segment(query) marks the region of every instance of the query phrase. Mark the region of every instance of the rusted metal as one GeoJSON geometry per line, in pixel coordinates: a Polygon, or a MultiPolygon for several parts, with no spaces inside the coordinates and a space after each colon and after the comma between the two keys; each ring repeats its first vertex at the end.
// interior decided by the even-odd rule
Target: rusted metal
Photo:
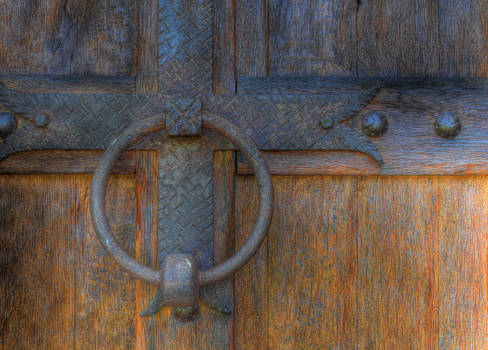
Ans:
{"type": "Polygon", "coordinates": [[[104,154],[95,172],[92,183],[91,202],[91,211],[94,228],[101,242],[109,254],[111,254],[120,265],[134,276],[148,283],[161,286],[163,303],[168,299],[173,306],[184,307],[190,307],[189,302],[188,286],[191,285],[196,294],[199,287],[224,279],[238,270],[251,259],[265,238],[272,218],[273,200],[273,189],[270,175],[258,149],[254,142],[231,123],[215,115],[202,114],[202,126],[223,135],[235,145],[253,167],[257,178],[259,193],[259,212],[254,228],[247,241],[234,255],[222,263],[205,270],[198,270],[195,274],[195,282],[189,282],[189,270],[174,271],[171,262],[189,258],[193,269],[197,264],[187,256],[178,259],[173,256],[167,258],[160,272],[141,264],[124,251],[114,237],[108,223],[105,211],[105,198],[107,183],[112,165],[129,143],[148,134],[165,128],[165,116],[161,114],[142,120],[126,130],[112,142],[104,154]],[[171,280],[177,280],[181,282],[181,299],[175,297],[175,290],[169,290],[164,284],[171,280]],[[167,277],[173,275],[173,279],[167,277]]]}

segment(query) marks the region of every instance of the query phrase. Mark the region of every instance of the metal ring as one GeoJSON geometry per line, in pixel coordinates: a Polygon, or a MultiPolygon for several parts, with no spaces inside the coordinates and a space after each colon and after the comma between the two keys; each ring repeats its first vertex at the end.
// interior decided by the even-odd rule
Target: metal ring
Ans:
{"type": "MultiPolygon", "coordinates": [[[[219,133],[234,143],[254,169],[258,184],[259,192],[259,214],[252,232],[243,246],[231,257],[222,263],[207,270],[198,271],[198,281],[200,285],[209,284],[225,278],[238,270],[252,258],[265,238],[271,221],[273,208],[273,188],[271,178],[267,168],[257,147],[254,142],[231,123],[220,117],[213,115],[202,115],[202,126],[219,133]]],[[[109,254],[111,254],[121,266],[136,277],[154,285],[160,285],[160,272],[141,264],[123,250],[114,237],[108,223],[105,208],[105,200],[107,185],[113,163],[121,154],[131,141],[148,134],[165,128],[165,119],[163,115],[160,115],[145,119],[128,128],[112,142],[103,155],[93,177],[90,198],[92,221],[99,239],[109,254]]]]}

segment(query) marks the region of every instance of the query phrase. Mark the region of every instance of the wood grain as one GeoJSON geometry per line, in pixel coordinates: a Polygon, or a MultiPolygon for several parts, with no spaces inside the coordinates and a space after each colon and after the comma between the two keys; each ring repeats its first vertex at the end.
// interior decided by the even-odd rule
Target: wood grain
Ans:
{"type": "MultiPolygon", "coordinates": [[[[75,349],[106,349],[110,347],[125,349],[133,349],[135,342],[135,307],[136,303],[135,280],[119,266],[111,256],[106,253],[99,241],[92,227],[89,202],[89,197],[92,177],[84,175],[76,178],[77,193],[76,212],[75,211],[76,223],[73,228],[76,241],[77,258],[74,265],[76,276],[75,292],[76,304],[75,316],[76,318],[75,349]]],[[[135,256],[136,230],[136,192],[134,176],[119,175],[111,178],[111,184],[107,192],[107,215],[114,235],[123,248],[131,255],[135,256]]]]}
{"type": "Polygon", "coordinates": [[[136,82],[134,77],[106,77],[84,76],[52,75],[32,75],[11,74],[0,76],[0,84],[12,90],[24,92],[35,93],[87,93],[110,94],[123,93],[128,94],[135,93],[136,89],[136,82]]]}
{"type": "MultiPolygon", "coordinates": [[[[271,76],[315,76],[333,75],[340,76],[348,76],[355,75],[357,54],[355,42],[356,34],[356,15],[357,2],[349,0],[345,1],[331,1],[309,0],[305,1],[285,0],[269,0],[269,72],[271,76]]],[[[245,40],[252,40],[251,36],[245,40]]]]}
{"type": "Polygon", "coordinates": [[[374,0],[370,1],[361,1],[358,11],[357,22],[358,76],[406,77],[422,77],[437,76],[439,72],[439,19],[438,15],[439,9],[438,1],[424,0],[395,0],[389,1],[374,0]]]}
{"type": "MultiPolygon", "coordinates": [[[[104,151],[74,151],[53,150],[49,151],[32,151],[16,153],[6,158],[0,162],[0,174],[86,174],[94,172],[104,151]]],[[[136,174],[135,152],[131,151],[125,151],[118,160],[115,161],[111,171],[112,174],[136,174]]]]}
{"type": "Polygon", "coordinates": [[[213,69],[213,88],[215,93],[220,94],[234,94],[236,90],[236,21],[235,17],[236,9],[236,2],[233,0],[215,0],[215,14],[214,33],[213,38],[214,42],[213,69]]]}
{"type": "Polygon", "coordinates": [[[439,258],[440,262],[439,287],[439,349],[483,349],[488,348],[488,269],[487,218],[488,208],[487,203],[488,187],[487,176],[480,177],[465,177],[459,178],[445,177],[439,178],[439,203],[436,207],[438,212],[438,227],[434,229],[440,234],[439,258]]]}
{"type": "MultiPolygon", "coordinates": [[[[279,177],[274,180],[276,197],[274,219],[269,233],[267,246],[263,246],[250,265],[243,268],[237,275],[236,301],[237,305],[236,332],[236,349],[310,349],[327,348],[350,349],[355,348],[357,333],[357,248],[356,218],[357,214],[356,194],[356,177],[279,177]]],[[[254,179],[249,177],[238,177],[237,208],[238,219],[237,228],[241,241],[246,238],[256,214],[256,185],[254,179]],[[246,228],[241,230],[241,224],[246,228]]]]}
{"type": "Polygon", "coordinates": [[[437,2],[429,0],[357,1],[303,1],[262,0],[237,2],[237,64],[239,77],[292,76],[325,76],[416,77],[486,77],[488,69],[487,46],[488,30],[487,19],[488,4],[483,0],[449,0],[437,2]]]}
{"type": "MultiPolygon", "coordinates": [[[[266,239],[252,260],[235,274],[235,349],[240,350],[257,349],[255,350],[267,349],[268,337],[268,307],[267,286],[268,266],[267,262],[268,252],[268,239],[266,239]]],[[[236,245],[237,249],[246,241],[254,225],[254,220],[257,216],[258,208],[256,204],[259,200],[256,183],[253,177],[236,177],[235,223],[236,233],[236,245]]],[[[275,220],[280,217],[275,215],[275,220]]]]}
{"type": "Polygon", "coordinates": [[[278,214],[275,223],[269,234],[268,247],[268,280],[267,285],[269,302],[268,311],[268,347],[272,349],[301,349],[334,348],[353,349],[357,330],[356,306],[357,278],[356,216],[355,195],[357,190],[355,178],[289,178],[277,178],[275,192],[279,195],[274,207],[278,214]]]}
{"type": "Polygon", "coordinates": [[[0,176],[0,301],[0,350],[20,349],[75,349],[74,338],[71,332],[76,328],[75,309],[76,299],[75,295],[76,275],[74,267],[77,254],[74,232],[76,205],[75,177],[35,176],[18,177],[12,176],[0,176]]]}
{"type": "MultiPolygon", "coordinates": [[[[263,156],[271,174],[276,175],[364,175],[381,173],[382,168],[370,157],[358,152],[334,151],[283,151],[281,152],[263,152],[263,156]]],[[[238,157],[237,170],[238,175],[250,175],[255,173],[250,164],[242,157],[238,157]]]]}
{"type": "MultiPolygon", "coordinates": [[[[158,156],[157,152],[137,152],[135,156],[136,172],[136,258],[140,263],[158,270],[158,238],[157,225],[158,195],[156,190],[158,187],[158,156]]],[[[150,303],[152,298],[156,292],[157,288],[141,281],[136,280],[135,331],[135,350],[141,350],[155,348],[156,344],[158,327],[158,316],[140,317],[139,315],[150,303]]]]}
{"type": "Polygon", "coordinates": [[[441,188],[437,182],[439,178],[417,177],[361,177],[359,181],[357,205],[359,206],[358,227],[358,259],[359,263],[358,280],[358,313],[360,333],[358,339],[358,349],[438,349],[439,325],[439,229],[440,218],[438,210],[442,203],[439,193],[441,188]]]}
{"type": "MultiPolygon", "coordinates": [[[[485,311],[488,303],[486,223],[487,176],[314,176],[274,177],[276,199],[274,218],[267,243],[250,264],[236,275],[236,349],[471,349],[485,349],[488,345],[488,315],[485,311]]],[[[236,224],[238,241],[245,239],[256,214],[257,191],[254,178],[240,175],[237,179],[236,224]]]]}
{"type": "Polygon", "coordinates": [[[268,58],[269,54],[268,19],[268,0],[242,0],[237,2],[236,15],[236,58],[238,82],[243,77],[266,77],[269,73],[268,58]]]}
{"type": "Polygon", "coordinates": [[[234,248],[234,221],[235,185],[236,163],[236,156],[234,151],[216,151],[214,154],[214,168],[213,181],[214,203],[214,234],[213,238],[214,246],[214,263],[217,264],[222,262],[232,255],[234,248]]]}
{"type": "Polygon", "coordinates": [[[439,2],[439,39],[441,44],[440,49],[440,73],[443,76],[454,77],[487,77],[488,71],[488,2],[481,0],[466,0],[462,1],[454,0],[445,0],[439,2]]]}
{"type": "MultiPolygon", "coordinates": [[[[2,274],[0,295],[2,306],[1,349],[104,349],[112,347],[128,349],[134,348],[134,283],[103,250],[91,227],[88,204],[88,197],[91,178],[87,176],[16,176],[6,175],[0,177],[1,229],[1,268],[2,274]]],[[[110,181],[107,199],[109,203],[118,203],[109,207],[108,213],[117,238],[127,249],[134,245],[134,199],[135,190],[133,177],[115,176],[110,181]]]]}
{"type": "Polygon", "coordinates": [[[158,0],[137,0],[137,59],[136,82],[136,92],[142,94],[157,93],[158,89],[158,63],[157,59],[158,55],[158,0]]]}
{"type": "Polygon", "coordinates": [[[3,1],[0,16],[0,72],[4,74],[46,74],[112,76],[131,76],[135,75],[136,55],[136,10],[135,1],[124,0],[110,1],[105,0],[89,2],[78,0],[68,2],[59,0],[37,1],[22,0],[14,2],[3,1]]]}

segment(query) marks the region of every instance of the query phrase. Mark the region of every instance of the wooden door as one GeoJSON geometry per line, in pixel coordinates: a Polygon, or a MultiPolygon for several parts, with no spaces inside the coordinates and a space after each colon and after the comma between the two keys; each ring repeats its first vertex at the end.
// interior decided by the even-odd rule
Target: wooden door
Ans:
{"type": "MultiPolygon", "coordinates": [[[[488,3],[484,0],[306,0],[226,0],[0,1],[0,293],[0,349],[488,349],[488,158],[487,135],[488,3]],[[102,154],[116,136],[135,121],[156,114],[186,111],[198,101],[202,113],[218,114],[237,125],[261,148],[275,184],[274,215],[268,237],[252,261],[230,279],[201,290],[200,313],[190,322],[180,322],[166,307],[145,318],[140,316],[158,290],[132,278],[103,250],[92,227],[89,201],[91,176],[102,154]],[[435,126],[439,117],[455,120],[450,136],[435,126]],[[363,126],[369,116],[384,118],[374,135],[363,126]],[[1,123],[14,119],[14,127],[1,123]]],[[[215,134],[206,132],[199,138],[168,138],[164,133],[141,140],[123,154],[113,168],[107,196],[108,217],[117,239],[135,259],[155,269],[168,253],[180,252],[196,254],[204,268],[222,261],[246,240],[256,218],[258,195],[253,171],[234,147],[215,134]]]]}

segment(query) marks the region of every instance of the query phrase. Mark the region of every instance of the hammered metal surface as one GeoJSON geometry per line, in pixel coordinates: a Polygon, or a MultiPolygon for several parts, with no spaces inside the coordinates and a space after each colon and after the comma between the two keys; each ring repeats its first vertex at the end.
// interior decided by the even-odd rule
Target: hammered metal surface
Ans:
{"type": "Polygon", "coordinates": [[[166,0],[159,0],[159,26],[158,49],[159,79],[159,91],[164,95],[194,97],[211,90],[212,84],[212,38],[213,8],[214,4],[212,0],[199,0],[195,1],[185,0],[170,1],[166,0]]]}
{"type": "Polygon", "coordinates": [[[173,253],[191,253],[200,257],[202,265],[208,267],[212,265],[213,247],[212,241],[213,235],[213,197],[212,184],[213,162],[213,148],[208,140],[196,139],[183,139],[170,139],[161,146],[160,151],[159,171],[160,175],[158,189],[159,199],[158,222],[159,248],[159,262],[163,261],[166,256],[173,253]]]}
{"type": "Polygon", "coordinates": [[[234,95],[230,96],[216,95],[210,96],[208,102],[203,105],[204,111],[221,115],[227,117],[247,134],[255,140],[261,150],[352,150],[362,152],[369,155],[381,164],[382,159],[374,144],[358,130],[349,128],[347,124],[341,123],[354,116],[366,106],[372,98],[372,92],[377,90],[376,85],[369,90],[357,93],[352,92],[326,96],[318,95],[234,95]],[[328,116],[334,120],[336,125],[329,130],[325,130],[320,123],[323,116],[328,116]]]}

